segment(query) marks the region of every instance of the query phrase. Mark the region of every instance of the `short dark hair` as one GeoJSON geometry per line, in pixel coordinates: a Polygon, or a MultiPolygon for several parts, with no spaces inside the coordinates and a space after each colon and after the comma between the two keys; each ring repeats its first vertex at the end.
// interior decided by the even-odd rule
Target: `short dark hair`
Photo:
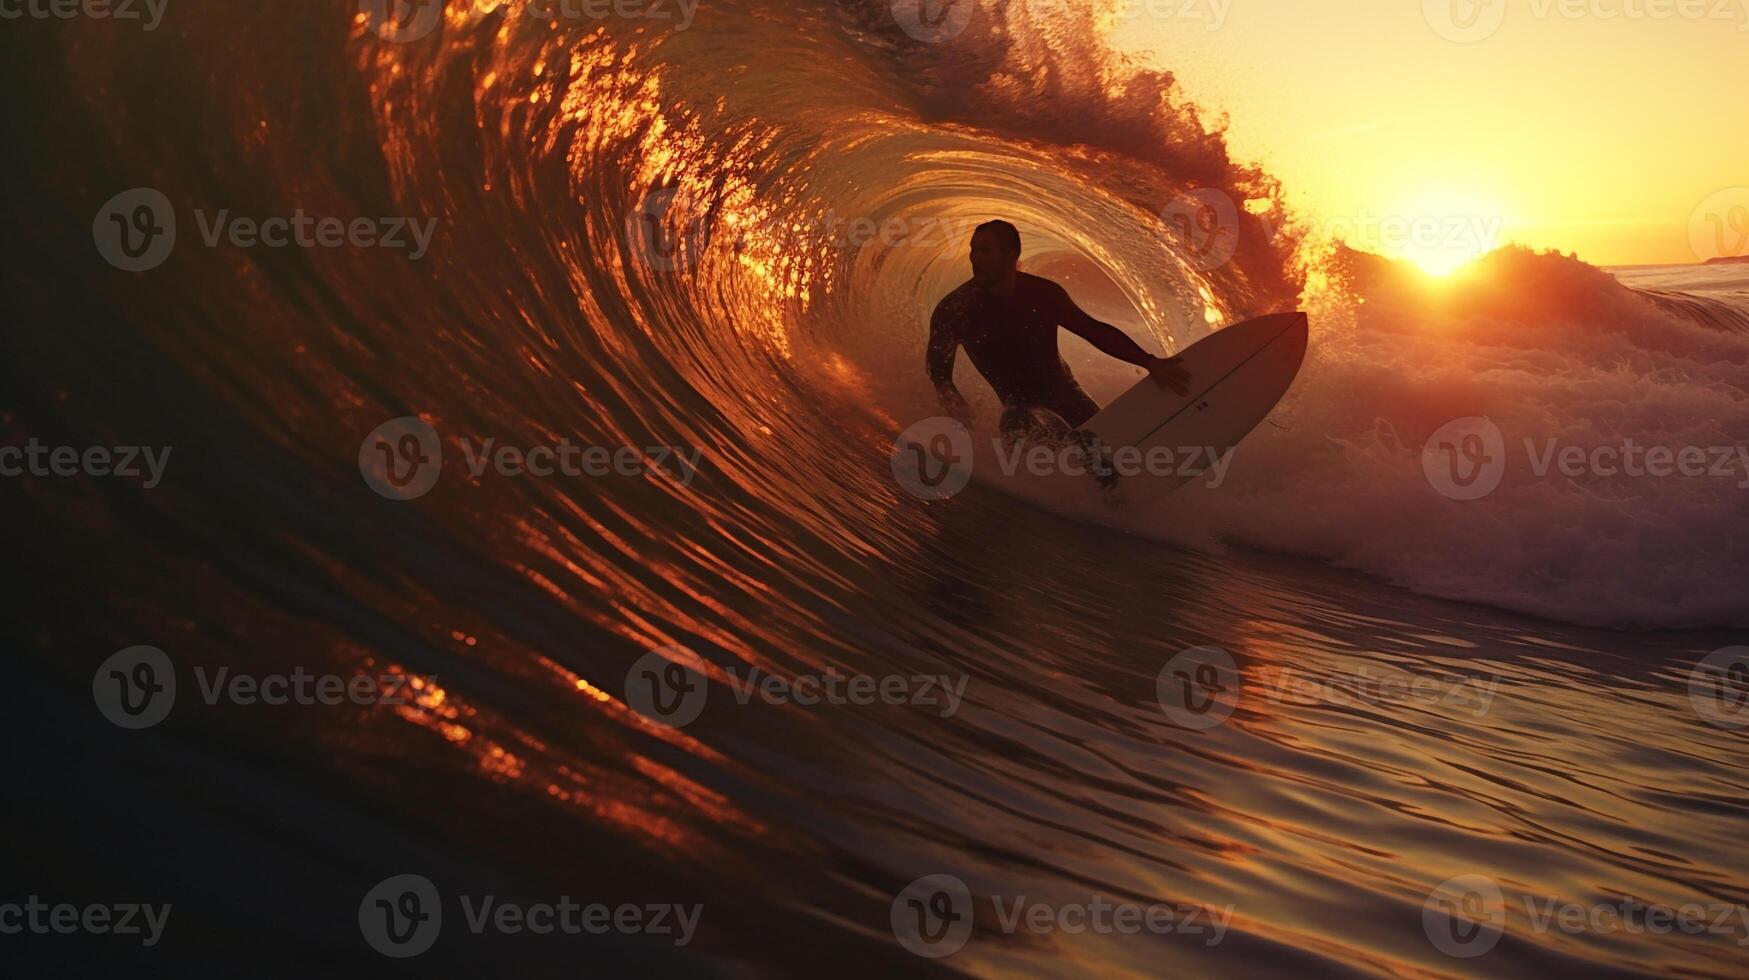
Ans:
{"type": "Polygon", "coordinates": [[[989,231],[993,233],[1016,253],[1020,252],[1022,248],[1020,235],[1016,227],[1007,221],[1003,220],[994,220],[978,225],[973,234],[989,231]]]}

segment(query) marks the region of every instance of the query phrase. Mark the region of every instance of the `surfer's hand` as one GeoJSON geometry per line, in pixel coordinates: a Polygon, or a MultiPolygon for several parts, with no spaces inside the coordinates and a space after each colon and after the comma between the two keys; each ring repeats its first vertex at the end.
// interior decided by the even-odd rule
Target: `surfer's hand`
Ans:
{"type": "Polygon", "coordinates": [[[1178,357],[1170,358],[1153,358],[1146,366],[1151,376],[1165,385],[1180,396],[1187,394],[1191,377],[1189,371],[1182,363],[1182,359],[1178,357]]]}

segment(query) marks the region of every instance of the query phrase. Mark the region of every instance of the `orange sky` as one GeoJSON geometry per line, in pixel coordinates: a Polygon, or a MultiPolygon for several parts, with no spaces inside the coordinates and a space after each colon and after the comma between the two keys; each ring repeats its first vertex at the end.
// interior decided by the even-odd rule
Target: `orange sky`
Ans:
{"type": "Polygon", "coordinates": [[[1117,22],[1113,42],[1177,73],[1185,92],[1213,115],[1230,114],[1230,143],[1240,158],[1260,163],[1283,181],[1290,205],[1325,230],[1342,233],[1354,244],[1444,271],[1486,248],[1512,242],[1573,252],[1598,265],[1694,262],[1717,253],[1749,255],[1749,0],[1142,0],[1126,0],[1133,15],[1117,22]],[[1461,42],[1465,23],[1478,39],[1461,42]]]}

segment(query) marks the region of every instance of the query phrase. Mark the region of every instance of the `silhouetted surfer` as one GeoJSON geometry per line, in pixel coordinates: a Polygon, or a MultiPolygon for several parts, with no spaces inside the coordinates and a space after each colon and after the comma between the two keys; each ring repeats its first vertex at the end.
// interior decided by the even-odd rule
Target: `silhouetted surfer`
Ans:
{"type": "Polygon", "coordinates": [[[1001,428],[1008,433],[1026,433],[1036,430],[1038,409],[1053,413],[1076,429],[1084,425],[1100,408],[1079,386],[1059,353],[1057,329],[1068,329],[1112,357],[1144,368],[1180,395],[1186,393],[1189,374],[1176,358],[1155,358],[1117,328],[1093,318],[1074,303],[1061,285],[1016,269],[1022,246],[1017,228],[1005,221],[991,221],[976,228],[969,248],[974,277],[944,298],[933,312],[927,358],[928,374],[947,412],[964,422],[969,422],[969,406],[952,381],[957,348],[964,346],[972,363],[993,388],[1005,407],[1001,428]]]}

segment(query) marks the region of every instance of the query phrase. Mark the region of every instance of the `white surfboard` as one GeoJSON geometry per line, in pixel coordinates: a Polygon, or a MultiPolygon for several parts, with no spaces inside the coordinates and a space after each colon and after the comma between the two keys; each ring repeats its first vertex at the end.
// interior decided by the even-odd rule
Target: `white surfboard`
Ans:
{"type": "MultiPolygon", "coordinates": [[[[1306,314],[1296,312],[1262,317],[1221,329],[1180,354],[1190,375],[1188,394],[1179,395],[1152,377],[1145,378],[1089,420],[1084,428],[1098,436],[1107,448],[1134,447],[1145,452],[1160,446],[1176,450],[1214,450],[1218,455],[1231,449],[1270,413],[1290,387],[1305,357],[1309,328],[1306,314]]],[[[1167,493],[1199,475],[1177,473],[1148,481],[1150,486],[1167,493]]]]}

